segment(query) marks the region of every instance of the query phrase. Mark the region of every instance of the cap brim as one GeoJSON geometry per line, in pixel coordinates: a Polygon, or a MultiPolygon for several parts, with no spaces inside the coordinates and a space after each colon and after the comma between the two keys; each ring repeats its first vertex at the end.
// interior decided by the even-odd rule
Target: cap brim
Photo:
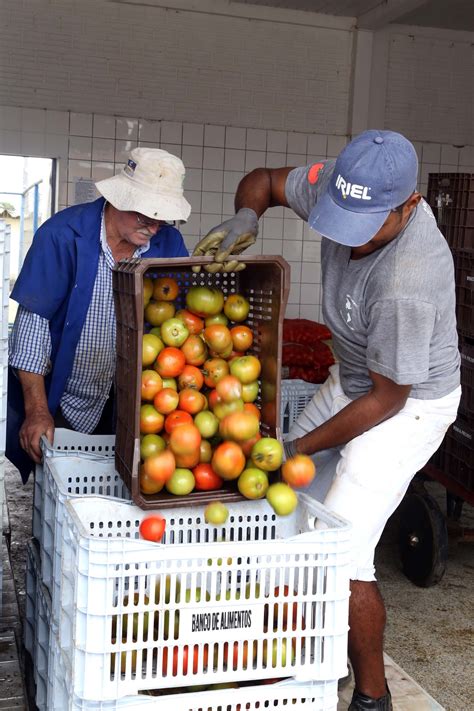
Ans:
{"type": "Polygon", "coordinates": [[[118,210],[138,212],[152,219],[167,221],[181,220],[186,221],[191,213],[191,206],[184,196],[157,194],[137,186],[120,173],[118,175],[99,181],[95,185],[100,194],[118,210]]]}
{"type": "Polygon", "coordinates": [[[340,244],[353,247],[362,246],[371,240],[382,226],[389,214],[390,210],[375,213],[357,212],[345,209],[336,204],[327,191],[318,201],[311,211],[308,221],[310,227],[325,237],[340,244]]]}

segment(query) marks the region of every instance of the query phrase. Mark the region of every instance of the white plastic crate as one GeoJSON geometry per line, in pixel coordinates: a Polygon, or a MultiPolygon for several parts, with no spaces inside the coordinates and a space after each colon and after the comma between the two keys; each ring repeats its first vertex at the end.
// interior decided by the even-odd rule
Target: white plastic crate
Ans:
{"type": "Polygon", "coordinates": [[[41,541],[43,523],[44,479],[43,464],[46,459],[69,456],[77,457],[78,455],[95,460],[101,460],[105,458],[113,461],[115,454],[115,435],[89,435],[62,428],[56,428],[54,435],[54,442],[52,446],[44,435],[41,439],[41,446],[43,454],[43,462],[35,467],[35,474],[33,508],[33,535],[37,540],[41,541]]]}
{"type": "Polygon", "coordinates": [[[302,380],[295,379],[293,380],[281,380],[281,430],[283,435],[288,434],[292,426],[321,385],[307,382],[302,380]]]}
{"type": "Polygon", "coordinates": [[[92,495],[101,495],[123,500],[130,500],[130,495],[122,479],[115,469],[114,462],[110,459],[95,460],[79,456],[67,456],[63,457],[45,457],[43,469],[43,481],[42,524],[40,541],[41,545],[41,563],[42,581],[50,592],[53,600],[53,616],[56,623],[59,617],[59,590],[61,570],[61,543],[65,501],[69,498],[74,498],[92,495]]]}
{"type": "Polygon", "coordinates": [[[48,592],[41,582],[40,563],[39,554],[35,540],[28,541],[27,548],[26,593],[24,629],[24,638],[25,648],[29,653],[32,659],[34,667],[34,678],[36,689],[35,701],[37,708],[41,711],[45,711],[49,708],[47,703],[48,681],[48,671],[50,648],[50,640],[54,633],[54,627],[52,623],[52,608],[51,599],[48,592]]]}
{"type": "Polygon", "coordinates": [[[227,523],[216,527],[205,523],[202,507],[179,508],[163,511],[167,529],[161,545],[138,539],[140,521],[151,514],[133,505],[99,497],[65,501],[61,587],[60,644],[72,685],[71,692],[82,699],[115,699],[147,689],[163,689],[193,685],[291,676],[300,681],[337,679],[345,674],[347,653],[350,525],[304,494],[299,494],[300,504],[291,516],[278,518],[265,500],[230,503],[227,523]],[[193,659],[186,668],[185,657],[192,645],[193,659]]]}

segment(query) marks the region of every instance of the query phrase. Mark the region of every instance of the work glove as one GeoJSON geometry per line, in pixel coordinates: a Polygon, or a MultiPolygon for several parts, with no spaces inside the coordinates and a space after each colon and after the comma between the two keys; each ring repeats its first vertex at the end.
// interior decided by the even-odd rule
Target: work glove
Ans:
{"type": "MultiPolygon", "coordinates": [[[[245,268],[245,264],[228,258],[232,255],[240,254],[251,245],[255,243],[258,232],[258,218],[254,210],[247,208],[241,208],[233,217],[214,228],[198,243],[193,252],[193,256],[214,256],[214,263],[204,266],[209,273],[224,272],[232,272],[239,271],[245,268]]],[[[201,267],[195,266],[192,271],[199,272],[201,267]]]]}
{"type": "Polygon", "coordinates": [[[285,461],[289,460],[297,455],[296,445],[297,439],[289,441],[285,441],[283,444],[284,453],[284,457],[285,461]]]}

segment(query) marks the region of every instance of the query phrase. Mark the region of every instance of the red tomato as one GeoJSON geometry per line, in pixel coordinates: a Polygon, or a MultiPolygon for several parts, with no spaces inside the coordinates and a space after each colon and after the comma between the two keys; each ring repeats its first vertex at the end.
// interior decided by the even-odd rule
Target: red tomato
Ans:
{"type": "Polygon", "coordinates": [[[254,414],[244,411],[238,412],[239,411],[226,415],[221,421],[219,427],[219,433],[224,439],[228,439],[236,441],[244,441],[255,437],[259,430],[259,420],[254,414]]]}
{"type": "Polygon", "coordinates": [[[164,534],[166,524],[166,520],[159,515],[152,515],[142,520],[139,527],[140,534],[144,539],[155,542],[159,542],[164,534]]]}
{"type": "Polygon", "coordinates": [[[141,400],[152,401],[157,392],[161,390],[163,386],[163,382],[161,376],[154,370],[147,369],[142,372],[141,381],[141,400]]]}
{"type": "Polygon", "coordinates": [[[215,490],[221,488],[223,480],[213,469],[211,465],[207,463],[199,463],[193,470],[196,482],[195,489],[200,491],[215,490]]]}
{"type": "MultiPolygon", "coordinates": [[[[313,461],[309,456],[302,454],[297,454],[297,455],[285,461],[281,469],[282,477],[291,487],[307,487],[312,481],[316,473],[316,468],[313,461]]],[[[252,452],[252,460],[254,458],[252,452]]]]}
{"type": "Polygon", "coordinates": [[[201,436],[196,426],[193,424],[183,424],[172,429],[170,436],[169,446],[173,452],[179,455],[189,455],[193,453],[199,453],[199,449],[201,441],[201,436]]]}
{"type": "Polygon", "coordinates": [[[255,414],[258,418],[259,420],[261,419],[261,415],[260,411],[257,406],[252,403],[246,402],[244,402],[244,411],[251,412],[255,414]]]}
{"type": "Polygon", "coordinates": [[[253,342],[253,334],[250,328],[246,326],[241,325],[231,328],[231,334],[234,350],[244,352],[250,348],[253,342]]]}
{"type": "Polygon", "coordinates": [[[204,381],[207,386],[211,388],[214,388],[221,378],[229,374],[229,364],[222,358],[212,358],[205,361],[203,368],[204,381]]]}
{"type": "Polygon", "coordinates": [[[140,430],[141,434],[151,434],[160,432],[163,427],[164,419],[162,414],[157,411],[153,405],[149,404],[143,404],[140,409],[140,430]]]}
{"type": "MultiPolygon", "coordinates": [[[[183,647],[182,658],[182,666],[179,665],[179,649],[176,645],[173,649],[172,672],[172,676],[183,675],[188,675],[188,663],[189,649],[187,645],[183,647]]],[[[200,657],[202,657],[203,663],[203,669],[206,670],[208,665],[208,645],[206,645],[200,650],[199,645],[194,645],[193,650],[193,669],[192,673],[196,674],[199,668],[199,663],[200,657]]],[[[168,656],[169,648],[164,646],[163,653],[162,672],[165,677],[168,673],[168,656]]]]}
{"type": "Polygon", "coordinates": [[[146,459],[143,464],[143,472],[150,479],[161,484],[165,484],[171,477],[176,467],[175,458],[172,451],[167,449],[146,459]]]}
{"type": "Polygon", "coordinates": [[[211,461],[214,471],[225,480],[230,480],[238,478],[245,466],[246,461],[243,453],[239,445],[234,442],[222,442],[215,450],[211,461]]]}
{"type": "Polygon", "coordinates": [[[176,466],[177,468],[192,469],[199,463],[200,459],[200,448],[190,454],[183,455],[175,454],[176,466]]]}
{"type": "Polygon", "coordinates": [[[190,335],[181,347],[181,349],[185,357],[186,363],[190,365],[199,366],[203,364],[208,356],[208,350],[206,344],[200,336],[196,335],[190,335]]]}
{"type": "Polygon", "coordinates": [[[186,309],[180,309],[175,315],[175,317],[183,321],[191,335],[197,335],[203,331],[204,327],[204,323],[202,319],[188,310],[186,309]]]}
{"type": "Polygon", "coordinates": [[[153,298],[157,301],[173,301],[178,296],[179,290],[179,286],[175,279],[168,277],[154,279],[153,288],[153,298]]]}
{"type": "Polygon", "coordinates": [[[214,351],[218,353],[223,353],[227,351],[232,352],[232,339],[229,328],[221,324],[213,324],[213,325],[206,327],[203,334],[207,345],[214,351]]]}
{"type": "Polygon", "coordinates": [[[164,388],[155,395],[153,402],[154,406],[158,412],[164,415],[167,415],[177,409],[179,402],[179,396],[177,392],[171,388],[164,388]]]}
{"type": "Polygon", "coordinates": [[[242,397],[242,384],[236,376],[227,375],[222,377],[216,385],[216,390],[220,398],[225,402],[229,402],[242,397]]]}
{"type": "Polygon", "coordinates": [[[172,377],[178,377],[186,365],[186,360],[183,351],[172,346],[164,348],[159,354],[154,364],[154,368],[163,378],[172,377]]]}
{"type": "Polygon", "coordinates": [[[200,391],[204,383],[204,378],[202,373],[200,369],[193,365],[187,364],[178,378],[179,389],[189,388],[193,388],[200,391]]]}
{"type": "Polygon", "coordinates": [[[179,405],[180,409],[194,415],[203,410],[206,404],[205,396],[199,391],[192,388],[185,388],[179,392],[179,405]]]}
{"type": "Polygon", "coordinates": [[[187,412],[180,410],[175,410],[168,415],[165,420],[165,430],[169,435],[174,428],[183,424],[192,424],[193,420],[192,416],[187,412]]]}

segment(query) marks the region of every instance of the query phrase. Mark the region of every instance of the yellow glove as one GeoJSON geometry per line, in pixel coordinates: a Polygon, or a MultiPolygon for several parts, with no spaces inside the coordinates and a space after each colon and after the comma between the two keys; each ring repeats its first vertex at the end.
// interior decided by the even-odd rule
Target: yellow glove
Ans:
{"type": "MultiPolygon", "coordinates": [[[[213,229],[199,242],[193,252],[193,256],[214,256],[214,263],[204,266],[209,273],[224,272],[232,272],[239,271],[245,268],[245,264],[228,258],[234,254],[240,254],[251,245],[255,243],[258,232],[258,218],[254,210],[247,208],[241,208],[236,215],[213,229]]],[[[199,272],[201,267],[195,266],[192,271],[199,272]]]]}

